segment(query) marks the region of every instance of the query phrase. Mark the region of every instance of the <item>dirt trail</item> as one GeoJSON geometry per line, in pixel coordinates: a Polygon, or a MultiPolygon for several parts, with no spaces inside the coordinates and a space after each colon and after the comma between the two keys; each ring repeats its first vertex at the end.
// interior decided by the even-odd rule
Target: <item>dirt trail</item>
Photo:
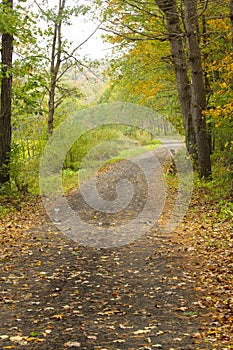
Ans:
{"type": "MultiPolygon", "coordinates": [[[[25,225],[17,227],[17,220],[5,229],[3,236],[3,251],[1,265],[0,317],[1,321],[0,349],[43,350],[86,349],[90,350],[123,349],[127,350],[146,349],[216,349],[211,343],[201,337],[202,329],[209,321],[207,311],[200,308],[197,302],[201,296],[196,287],[197,280],[195,276],[198,272],[198,262],[192,259],[186,247],[176,241],[175,233],[167,234],[159,232],[157,228],[152,228],[148,233],[123,246],[104,248],[79,245],[61,234],[50,222],[39,203],[28,215],[30,219],[25,215],[25,225]]],[[[147,194],[143,186],[140,188],[142,174],[135,176],[134,168],[123,164],[112,165],[110,179],[116,167],[122,167],[136,184],[139,184],[139,191],[127,213],[102,214],[84,204],[81,194],[75,191],[68,199],[75,210],[79,210],[84,220],[98,227],[101,219],[101,225],[107,227],[114,222],[130,221],[142,208],[143,198],[142,193],[147,194]]],[[[116,187],[103,185],[107,173],[103,173],[99,179],[100,192],[110,201],[116,187]]]]}

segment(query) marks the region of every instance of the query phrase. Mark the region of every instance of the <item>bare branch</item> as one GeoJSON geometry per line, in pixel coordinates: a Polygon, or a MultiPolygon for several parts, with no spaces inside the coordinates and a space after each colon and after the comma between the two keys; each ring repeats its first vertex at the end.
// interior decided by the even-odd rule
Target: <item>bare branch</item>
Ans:
{"type": "Polygon", "coordinates": [[[78,65],[79,68],[80,66],[87,69],[90,72],[99,80],[100,80],[99,76],[97,75],[96,74],[89,66],[82,62],[76,57],[75,56],[71,56],[71,55],[67,53],[68,54],[68,58],[72,58],[78,65]]]}
{"type": "Polygon", "coordinates": [[[205,0],[205,3],[203,8],[200,14],[199,15],[201,18],[204,14],[204,13],[206,10],[208,6],[209,2],[209,0],[205,0]]]}
{"type": "Polygon", "coordinates": [[[76,51],[87,42],[90,38],[94,36],[98,29],[100,29],[100,27],[102,23],[102,22],[98,24],[98,25],[92,33],[82,42],[72,51],[71,56],[73,56],[76,51]]]}
{"type": "MultiPolygon", "coordinates": [[[[130,2],[125,0],[124,2],[130,6],[137,9],[138,10],[142,12],[144,12],[144,13],[157,18],[161,16],[158,16],[158,14],[150,12],[150,11],[143,8],[138,5],[135,4],[136,1],[134,1],[134,4],[130,3],[130,2]]],[[[143,4],[142,5],[146,3],[139,2],[141,3],[139,4],[143,4]]]]}
{"type": "Polygon", "coordinates": [[[133,42],[134,41],[148,41],[155,40],[162,41],[162,42],[167,40],[168,39],[167,35],[166,37],[164,36],[158,37],[160,36],[149,36],[145,34],[140,32],[136,33],[141,35],[143,37],[134,37],[130,36],[130,33],[122,33],[117,31],[113,29],[106,28],[102,28],[100,29],[106,32],[111,33],[118,36],[133,42]]]}
{"type": "Polygon", "coordinates": [[[39,9],[43,15],[46,15],[46,13],[40,5],[41,4],[37,4],[39,3],[35,0],[34,1],[34,2],[39,9]]]}

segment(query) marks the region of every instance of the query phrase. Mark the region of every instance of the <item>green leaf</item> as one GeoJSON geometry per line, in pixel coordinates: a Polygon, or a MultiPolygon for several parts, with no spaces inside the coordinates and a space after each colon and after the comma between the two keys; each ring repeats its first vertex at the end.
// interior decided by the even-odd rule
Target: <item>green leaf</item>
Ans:
{"type": "Polygon", "coordinates": [[[36,331],[32,332],[30,334],[31,337],[38,337],[40,334],[40,332],[36,331]]]}

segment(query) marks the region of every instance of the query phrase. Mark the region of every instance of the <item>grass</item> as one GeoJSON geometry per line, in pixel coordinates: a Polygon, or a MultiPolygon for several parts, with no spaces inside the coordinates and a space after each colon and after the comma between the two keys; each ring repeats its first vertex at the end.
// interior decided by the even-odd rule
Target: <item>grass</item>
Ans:
{"type": "Polygon", "coordinates": [[[107,149],[102,147],[96,148],[95,152],[91,153],[91,156],[86,158],[84,162],[80,163],[80,167],[79,170],[65,169],[63,171],[63,175],[62,180],[64,193],[66,194],[73,190],[73,189],[77,189],[79,181],[85,181],[92,177],[98,169],[104,170],[108,165],[116,163],[121,161],[125,159],[129,159],[137,155],[139,155],[154,149],[161,145],[161,142],[157,140],[152,140],[146,145],[140,146],[132,143],[128,143],[127,148],[121,147],[113,147],[112,143],[107,143],[107,149]]]}
{"type": "Polygon", "coordinates": [[[161,142],[159,141],[156,143],[154,143],[143,146],[138,146],[134,148],[126,149],[123,150],[119,152],[119,157],[124,159],[128,159],[134,156],[145,153],[146,152],[154,149],[161,145],[161,142]]]}
{"type": "Polygon", "coordinates": [[[0,205],[0,218],[3,218],[4,217],[9,213],[15,210],[15,208],[11,206],[9,207],[5,207],[7,206],[0,205]]]}
{"type": "Polygon", "coordinates": [[[227,169],[222,168],[220,172],[219,164],[215,163],[213,167],[213,177],[211,181],[200,180],[196,174],[195,179],[195,187],[202,191],[204,199],[208,202],[213,204],[216,210],[212,215],[212,219],[214,215],[216,219],[221,222],[228,221],[233,223],[233,204],[232,199],[230,194],[231,190],[232,172],[228,174],[227,169]]]}

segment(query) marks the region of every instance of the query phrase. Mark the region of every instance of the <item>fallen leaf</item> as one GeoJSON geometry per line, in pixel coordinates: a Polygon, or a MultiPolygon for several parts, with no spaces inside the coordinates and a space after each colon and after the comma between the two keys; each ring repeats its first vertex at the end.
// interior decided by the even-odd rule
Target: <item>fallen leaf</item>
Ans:
{"type": "Polygon", "coordinates": [[[68,348],[71,347],[81,347],[81,343],[79,342],[74,342],[70,341],[64,344],[64,346],[68,348]]]}
{"type": "Polygon", "coordinates": [[[142,330],[138,330],[133,332],[134,335],[137,335],[150,333],[150,330],[144,330],[146,329],[142,330]]]}
{"type": "Polygon", "coordinates": [[[38,343],[43,342],[46,340],[42,338],[31,337],[27,337],[29,338],[26,338],[28,342],[33,342],[37,343],[38,341],[38,343]]]}
{"type": "Polygon", "coordinates": [[[0,338],[0,340],[4,340],[9,338],[9,336],[7,335],[1,335],[0,338]]]}
{"type": "Polygon", "coordinates": [[[36,337],[40,335],[40,333],[36,331],[35,332],[31,332],[30,335],[30,337],[36,337]]]}
{"type": "Polygon", "coordinates": [[[11,336],[10,339],[10,341],[15,342],[19,342],[23,340],[24,338],[21,336],[11,336]]]}
{"type": "Polygon", "coordinates": [[[158,336],[164,334],[164,331],[160,331],[162,330],[159,331],[155,334],[158,336]]]}
{"type": "Polygon", "coordinates": [[[114,343],[125,343],[125,340],[121,339],[117,339],[112,342],[114,343]]]}
{"type": "Polygon", "coordinates": [[[61,320],[65,317],[64,316],[63,314],[56,314],[50,317],[53,319],[60,320],[61,320]]]}
{"type": "Polygon", "coordinates": [[[97,336],[91,335],[86,337],[88,338],[86,339],[92,340],[96,340],[97,338],[97,336]]]}

